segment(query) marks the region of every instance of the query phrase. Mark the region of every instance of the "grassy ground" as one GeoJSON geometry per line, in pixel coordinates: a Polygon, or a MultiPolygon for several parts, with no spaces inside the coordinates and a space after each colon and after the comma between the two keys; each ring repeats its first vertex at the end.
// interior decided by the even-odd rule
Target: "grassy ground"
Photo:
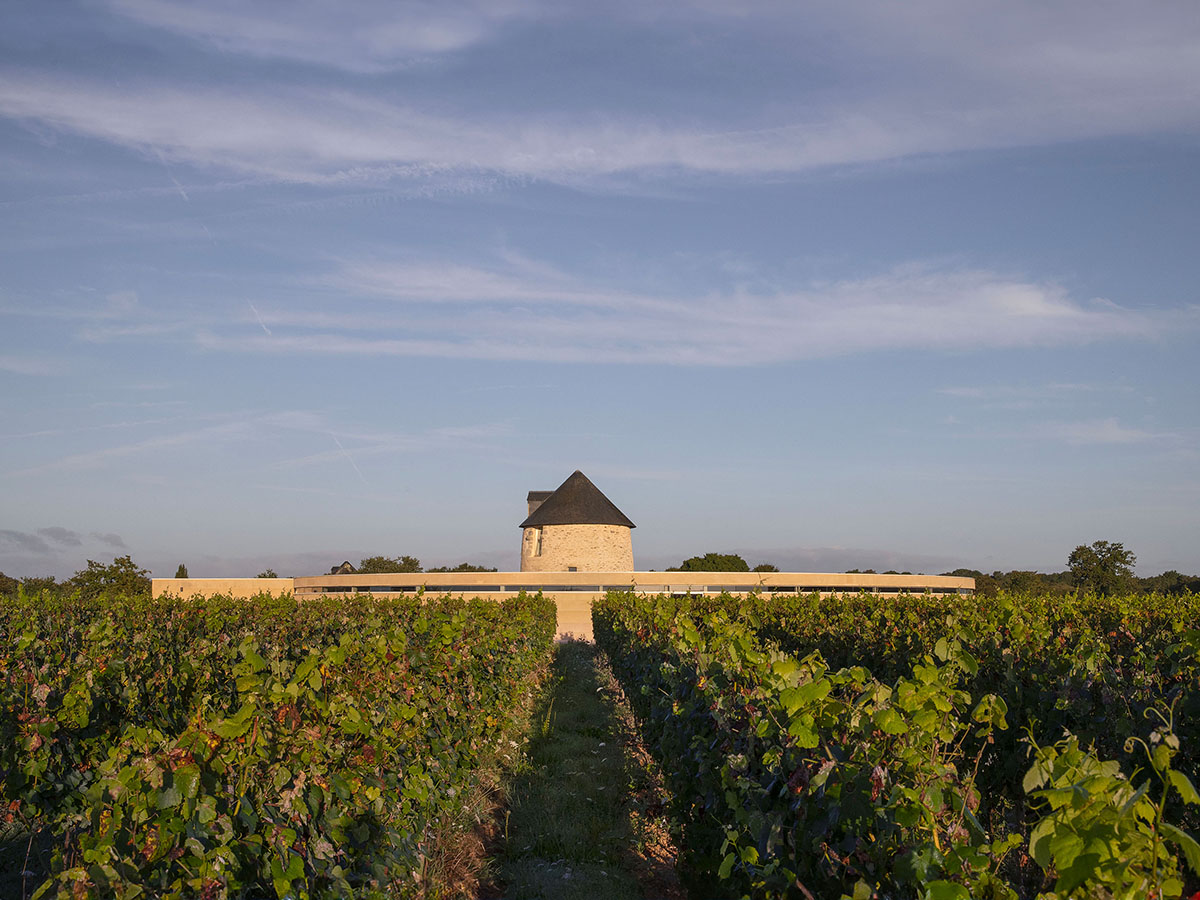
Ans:
{"type": "Polygon", "coordinates": [[[682,898],[672,867],[673,854],[653,812],[662,805],[653,771],[638,750],[618,687],[592,644],[570,640],[558,646],[553,670],[543,701],[535,713],[527,764],[513,775],[507,787],[508,805],[496,871],[498,883],[488,895],[521,900],[584,898],[591,900],[630,900],[682,898]]]}

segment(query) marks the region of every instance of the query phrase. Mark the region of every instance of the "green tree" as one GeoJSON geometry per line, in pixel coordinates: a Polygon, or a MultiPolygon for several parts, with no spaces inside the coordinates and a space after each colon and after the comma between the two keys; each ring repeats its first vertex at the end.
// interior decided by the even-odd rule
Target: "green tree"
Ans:
{"type": "Polygon", "coordinates": [[[738,554],[722,554],[709,552],[702,556],[692,557],[683,561],[680,566],[671,568],[666,571],[703,572],[722,572],[726,571],[745,572],[750,571],[749,564],[738,554]]]}
{"type": "Polygon", "coordinates": [[[16,579],[6,575],[0,571],[0,596],[16,596],[20,582],[16,579]]]}
{"type": "Polygon", "coordinates": [[[28,595],[40,594],[43,592],[48,591],[53,593],[59,591],[62,587],[53,576],[43,576],[41,577],[32,577],[23,579],[21,583],[24,592],[28,595]]]}
{"type": "Polygon", "coordinates": [[[471,572],[494,572],[499,571],[495,568],[491,568],[465,562],[453,567],[437,567],[426,570],[427,572],[434,573],[471,572]]]}
{"type": "Polygon", "coordinates": [[[1079,545],[1069,554],[1068,565],[1074,585],[1081,590],[1090,590],[1101,595],[1108,595],[1132,588],[1136,558],[1133,552],[1125,549],[1122,543],[1111,543],[1107,541],[1097,541],[1089,545],[1079,545]]]}
{"type": "Polygon", "coordinates": [[[780,571],[778,567],[769,563],[762,563],[753,567],[753,572],[778,572],[780,571]]]}
{"type": "Polygon", "coordinates": [[[959,568],[952,571],[941,573],[942,575],[956,577],[967,577],[975,579],[976,584],[975,591],[977,596],[994,596],[998,589],[997,581],[992,577],[978,570],[963,568],[959,568]]]}
{"type": "Polygon", "coordinates": [[[181,563],[178,567],[174,577],[178,579],[185,579],[189,577],[187,568],[185,564],[181,563]]]}
{"type": "Polygon", "coordinates": [[[111,564],[105,565],[89,559],[86,569],[80,570],[65,583],[68,588],[79,592],[80,596],[90,598],[106,593],[130,596],[150,594],[151,582],[148,570],[137,567],[132,561],[130,555],[115,558],[111,564]]]}
{"type": "Polygon", "coordinates": [[[1042,575],[1036,571],[1020,570],[1013,570],[1004,574],[1000,582],[1004,590],[1019,593],[1045,593],[1045,581],[1042,575]]]}
{"type": "Polygon", "coordinates": [[[418,573],[422,571],[419,559],[406,555],[394,558],[382,556],[373,556],[361,560],[357,570],[359,574],[403,573],[418,573]]]}
{"type": "Polygon", "coordinates": [[[259,578],[275,578],[279,577],[273,568],[267,568],[261,572],[255,577],[259,578]]]}
{"type": "Polygon", "coordinates": [[[1168,570],[1159,575],[1146,578],[1138,579],[1140,590],[1147,592],[1155,592],[1165,594],[1182,594],[1186,592],[1200,592],[1200,577],[1184,575],[1176,570],[1168,570]]]}

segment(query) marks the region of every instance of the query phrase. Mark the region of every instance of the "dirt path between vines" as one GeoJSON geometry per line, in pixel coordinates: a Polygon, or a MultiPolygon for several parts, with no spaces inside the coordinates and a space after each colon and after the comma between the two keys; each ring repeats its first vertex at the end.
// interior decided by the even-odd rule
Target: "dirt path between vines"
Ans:
{"type": "Polygon", "coordinates": [[[527,764],[512,776],[506,790],[508,802],[499,837],[502,848],[494,863],[495,882],[481,890],[481,897],[517,900],[684,900],[674,868],[675,852],[662,816],[664,795],[654,766],[637,739],[631,712],[601,653],[588,641],[566,641],[557,646],[553,670],[542,701],[534,715],[527,764]]]}

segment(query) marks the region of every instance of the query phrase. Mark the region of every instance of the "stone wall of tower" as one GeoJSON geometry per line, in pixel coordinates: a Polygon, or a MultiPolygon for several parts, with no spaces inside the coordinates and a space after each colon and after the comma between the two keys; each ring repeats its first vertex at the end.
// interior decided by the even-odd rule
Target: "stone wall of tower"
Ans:
{"type": "Polygon", "coordinates": [[[523,528],[521,555],[521,572],[569,571],[573,567],[580,572],[616,572],[633,571],[633,558],[630,527],[618,525],[578,524],[574,525],[550,525],[523,528]]]}

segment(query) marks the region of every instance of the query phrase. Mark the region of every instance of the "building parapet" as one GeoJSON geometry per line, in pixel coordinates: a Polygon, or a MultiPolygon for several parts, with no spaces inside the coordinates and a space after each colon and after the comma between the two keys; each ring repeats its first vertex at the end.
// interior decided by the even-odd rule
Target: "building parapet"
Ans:
{"type": "Polygon", "coordinates": [[[318,575],[295,578],[295,594],[300,598],[329,594],[367,594],[458,593],[501,595],[525,592],[605,594],[609,590],[630,590],[642,594],[748,594],[754,592],[771,594],[852,593],[862,590],[872,594],[974,594],[974,579],[943,575],[863,575],[838,572],[390,572],[384,575],[318,575]]]}
{"type": "Polygon", "coordinates": [[[762,573],[718,572],[465,572],[461,573],[407,573],[327,575],[294,578],[297,597],[335,593],[411,593],[421,590],[432,592],[507,594],[523,591],[604,593],[608,591],[634,591],[647,594],[684,593],[834,593],[866,591],[870,593],[895,593],[974,594],[975,579],[952,576],[779,572],[762,573]]]}

